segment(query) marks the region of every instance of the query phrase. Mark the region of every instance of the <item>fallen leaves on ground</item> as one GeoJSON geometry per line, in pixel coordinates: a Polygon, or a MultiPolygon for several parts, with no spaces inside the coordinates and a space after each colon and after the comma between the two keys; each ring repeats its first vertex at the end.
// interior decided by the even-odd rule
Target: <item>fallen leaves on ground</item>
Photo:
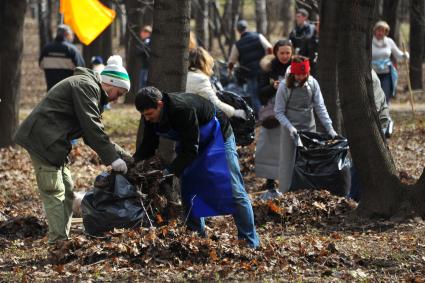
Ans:
{"type": "MultiPolygon", "coordinates": [[[[0,226],[8,231],[0,236],[0,278],[4,281],[20,281],[24,282],[57,280],[98,281],[107,280],[158,281],[265,280],[294,281],[368,281],[372,280],[420,282],[425,278],[425,225],[422,219],[415,218],[403,223],[388,221],[356,222],[350,217],[356,204],[346,199],[334,196],[325,191],[300,191],[286,194],[281,198],[270,201],[257,200],[253,195],[253,205],[258,233],[261,239],[261,247],[253,250],[238,240],[235,226],[231,216],[207,219],[208,238],[204,239],[185,229],[183,216],[174,214],[175,221],[169,221],[165,212],[155,211],[151,214],[157,228],[140,227],[133,230],[115,230],[100,238],[85,236],[82,224],[72,225],[72,239],[54,248],[47,244],[45,219],[37,191],[30,159],[25,150],[18,148],[0,149],[0,226]]],[[[415,135],[423,128],[408,126],[399,127],[389,142],[400,176],[407,181],[414,182],[419,174],[418,167],[424,159],[421,149],[423,141],[415,135]],[[416,158],[416,162],[407,160],[416,158]]],[[[92,150],[80,143],[73,151],[71,169],[77,190],[87,190],[92,188],[94,177],[106,169],[92,150]]],[[[248,192],[262,191],[264,180],[256,178],[253,172],[253,156],[254,146],[239,149],[241,165],[248,192]]],[[[134,141],[129,138],[123,145],[130,150],[134,141]]],[[[395,123],[404,123],[401,117],[395,123]]]]}

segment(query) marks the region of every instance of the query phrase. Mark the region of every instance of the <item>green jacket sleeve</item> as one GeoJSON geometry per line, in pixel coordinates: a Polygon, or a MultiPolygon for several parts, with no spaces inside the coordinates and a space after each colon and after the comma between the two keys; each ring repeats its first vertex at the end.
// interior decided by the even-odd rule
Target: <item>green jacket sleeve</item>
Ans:
{"type": "Polygon", "coordinates": [[[94,85],[84,82],[74,85],[72,93],[75,114],[82,129],[84,142],[97,153],[105,165],[109,165],[114,161],[120,157],[115,148],[114,144],[110,142],[109,138],[105,132],[100,116],[99,103],[101,94],[99,89],[94,85]]]}

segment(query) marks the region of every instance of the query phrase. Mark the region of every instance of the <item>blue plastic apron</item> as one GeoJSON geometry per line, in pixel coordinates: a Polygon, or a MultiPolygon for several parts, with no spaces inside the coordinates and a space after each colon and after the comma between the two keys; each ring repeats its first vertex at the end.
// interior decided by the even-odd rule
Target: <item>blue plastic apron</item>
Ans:
{"type": "MultiPolygon", "coordinates": [[[[196,158],[184,171],[181,178],[182,187],[182,196],[185,203],[190,208],[190,212],[193,217],[202,217],[222,215],[233,214],[235,207],[232,191],[231,182],[231,177],[227,162],[225,151],[224,142],[219,122],[215,116],[209,123],[200,127],[200,134],[198,154],[196,158]]],[[[177,133],[173,130],[166,133],[156,133],[168,139],[179,140],[177,133]]]]}

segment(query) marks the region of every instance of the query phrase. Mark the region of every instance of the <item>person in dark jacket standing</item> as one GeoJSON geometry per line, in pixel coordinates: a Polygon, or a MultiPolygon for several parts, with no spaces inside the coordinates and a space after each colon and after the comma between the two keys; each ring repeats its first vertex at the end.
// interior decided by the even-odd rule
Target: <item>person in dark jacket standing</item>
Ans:
{"type": "Polygon", "coordinates": [[[261,106],[259,99],[257,95],[258,89],[258,76],[261,70],[259,63],[264,56],[264,55],[272,53],[272,46],[268,40],[261,34],[254,32],[248,32],[248,23],[244,20],[242,20],[237,23],[237,30],[240,34],[240,39],[233,46],[229,57],[228,70],[230,74],[238,61],[240,74],[246,81],[246,92],[250,95],[252,106],[254,109],[256,115],[258,118],[258,112],[261,106]]]}
{"type": "Polygon", "coordinates": [[[177,141],[177,156],[174,160],[164,171],[164,175],[173,174],[181,179],[181,191],[187,219],[187,225],[190,230],[196,231],[202,236],[206,236],[205,229],[204,217],[209,216],[232,214],[238,229],[238,237],[246,241],[249,247],[259,247],[259,240],[255,228],[252,206],[244,187],[244,183],[240,170],[234,135],[228,119],[225,114],[215,108],[213,104],[208,100],[195,94],[185,93],[162,93],[154,87],[145,87],[136,94],[135,106],[142,115],[146,123],[143,139],[134,156],[135,162],[145,160],[153,156],[158,146],[160,136],[177,141]]]}
{"type": "Polygon", "coordinates": [[[40,67],[44,70],[47,86],[47,90],[50,90],[55,84],[68,77],[72,76],[75,68],[78,67],[84,67],[85,63],[83,58],[77,48],[72,44],[74,37],[72,30],[69,26],[62,24],[58,26],[56,36],[53,42],[49,43],[43,47],[39,60],[40,67]]]}
{"type": "Polygon", "coordinates": [[[262,104],[259,114],[259,118],[261,125],[256,145],[255,158],[255,172],[257,177],[267,178],[266,187],[267,191],[260,197],[263,199],[270,199],[278,197],[282,194],[277,189],[276,181],[279,176],[279,158],[281,143],[281,130],[279,121],[276,119],[274,111],[275,98],[277,90],[281,81],[284,80],[286,72],[291,63],[292,50],[292,44],[290,40],[278,40],[273,47],[273,55],[266,55],[260,62],[263,71],[259,77],[259,97],[262,104]]]}
{"type": "Polygon", "coordinates": [[[141,69],[139,73],[139,90],[147,85],[148,69],[149,69],[150,53],[151,41],[152,27],[149,25],[145,25],[140,32],[140,38],[143,42],[143,46],[138,46],[138,50],[140,55],[141,61],[141,69]]]}
{"type": "Polygon", "coordinates": [[[290,33],[289,37],[294,47],[295,55],[303,56],[309,58],[310,62],[311,70],[315,71],[316,58],[316,54],[317,50],[313,50],[316,48],[315,44],[317,39],[318,44],[318,34],[315,30],[315,26],[308,21],[309,15],[308,11],[304,9],[298,9],[296,13],[296,25],[294,29],[290,33]]]}
{"type": "Polygon", "coordinates": [[[63,80],[54,86],[45,97],[22,123],[15,134],[15,141],[29,152],[35,172],[40,197],[44,205],[49,228],[48,233],[48,242],[52,243],[69,239],[69,234],[72,216],[73,197],[73,183],[70,171],[68,167],[68,155],[71,150],[71,140],[81,137],[100,157],[104,165],[111,165],[114,171],[126,173],[127,169],[123,156],[130,157],[120,147],[111,142],[104,131],[104,127],[101,121],[101,113],[105,104],[116,100],[130,89],[130,81],[127,73],[122,64],[122,59],[118,54],[110,58],[100,76],[89,69],[77,67],[73,76],[63,80]]]}

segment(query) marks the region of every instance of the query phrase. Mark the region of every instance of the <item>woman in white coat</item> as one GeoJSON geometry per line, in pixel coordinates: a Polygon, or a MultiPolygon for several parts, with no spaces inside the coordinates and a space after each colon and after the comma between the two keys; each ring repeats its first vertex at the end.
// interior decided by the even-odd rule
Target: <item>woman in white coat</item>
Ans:
{"type": "Polygon", "coordinates": [[[317,80],[310,76],[310,66],[308,58],[300,56],[293,56],[289,73],[285,80],[282,80],[277,91],[275,106],[275,115],[281,125],[281,147],[279,163],[279,184],[281,192],[287,192],[290,188],[295,161],[296,148],[295,144],[298,138],[298,131],[305,131],[316,132],[316,125],[313,110],[313,108],[329,135],[333,138],[338,135],[333,128],[331,119],[329,117],[317,80]]]}
{"type": "Polygon", "coordinates": [[[372,67],[377,74],[380,80],[382,88],[385,94],[387,103],[389,104],[391,99],[395,96],[398,77],[398,73],[391,60],[393,56],[397,61],[401,61],[403,59],[409,59],[409,54],[400,50],[392,39],[388,35],[390,28],[388,24],[384,21],[378,21],[375,25],[373,30],[372,49],[372,67]]]}
{"type": "Polygon", "coordinates": [[[226,114],[226,116],[230,118],[234,116],[246,119],[246,112],[242,109],[236,109],[232,106],[221,101],[216,94],[216,90],[210,82],[210,77],[213,73],[214,60],[210,54],[206,50],[201,47],[197,47],[189,50],[189,70],[187,75],[186,92],[197,94],[211,101],[216,107],[226,114]]]}

